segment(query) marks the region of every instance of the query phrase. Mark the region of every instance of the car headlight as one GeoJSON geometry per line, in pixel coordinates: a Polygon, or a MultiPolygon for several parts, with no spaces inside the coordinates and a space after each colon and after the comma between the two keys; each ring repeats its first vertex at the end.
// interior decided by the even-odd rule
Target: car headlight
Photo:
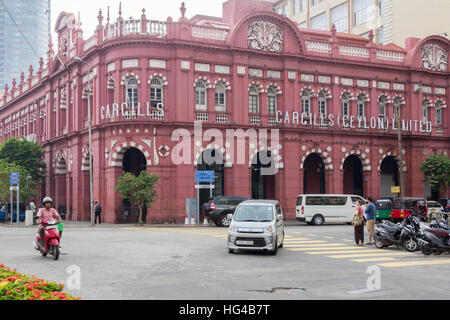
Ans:
{"type": "Polygon", "coordinates": [[[264,228],[264,233],[272,233],[273,231],[273,227],[266,227],[268,228],[264,228]]]}
{"type": "Polygon", "coordinates": [[[238,230],[237,226],[233,225],[230,225],[229,230],[229,231],[236,232],[237,232],[237,228],[238,230]]]}

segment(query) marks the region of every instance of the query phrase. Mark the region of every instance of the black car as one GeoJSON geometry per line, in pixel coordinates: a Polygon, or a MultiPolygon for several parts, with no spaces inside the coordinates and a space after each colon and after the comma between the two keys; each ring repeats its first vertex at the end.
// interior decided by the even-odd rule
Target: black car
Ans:
{"type": "Polygon", "coordinates": [[[229,213],[233,214],[238,204],[246,200],[252,200],[249,198],[237,196],[218,196],[213,198],[212,204],[205,204],[205,208],[206,210],[205,214],[207,218],[215,222],[216,226],[229,227],[230,221],[227,216],[229,213]]]}

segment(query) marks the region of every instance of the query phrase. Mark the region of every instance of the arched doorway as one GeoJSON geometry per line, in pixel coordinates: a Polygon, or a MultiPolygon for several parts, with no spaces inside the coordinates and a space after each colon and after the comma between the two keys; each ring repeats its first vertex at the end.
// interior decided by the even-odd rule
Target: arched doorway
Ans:
{"type": "Polygon", "coordinates": [[[267,173],[261,169],[266,168],[270,168],[272,164],[273,160],[270,151],[261,151],[254,156],[251,167],[252,197],[254,199],[275,199],[275,174],[264,174],[267,173]]]}
{"type": "Polygon", "coordinates": [[[351,194],[363,196],[363,168],[361,160],[355,155],[351,155],[344,160],[343,171],[343,188],[344,194],[351,194]]]}
{"type": "Polygon", "coordinates": [[[66,184],[67,166],[66,161],[62,156],[56,164],[55,175],[56,173],[55,193],[56,197],[54,205],[56,209],[63,219],[66,219],[67,207],[67,195],[66,184]]]}
{"type": "MultiPolygon", "coordinates": [[[[203,152],[200,157],[197,166],[197,170],[201,170],[214,171],[215,175],[214,189],[199,189],[199,207],[202,208],[203,204],[207,202],[210,197],[216,197],[214,196],[224,195],[224,165],[223,156],[221,152],[214,149],[208,149],[203,152]]],[[[208,185],[209,183],[204,182],[200,182],[199,185],[208,185]]]]}
{"type": "Polygon", "coordinates": [[[319,154],[313,153],[308,156],[305,160],[303,166],[304,170],[303,185],[303,194],[325,194],[325,166],[323,160],[319,154]]]}
{"type": "Polygon", "coordinates": [[[397,162],[395,158],[391,156],[387,156],[382,162],[380,167],[381,181],[380,185],[381,189],[380,196],[383,198],[392,198],[395,196],[391,192],[391,186],[399,186],[399,167],[397,162]]]}
{"type": "MultiPolygon", "coordinates": [[[[126,150],[123,155],[123,172],[127,173],[131,173],[138,177],[142,171],[146,170],[147,161],[144,154],[137,148],[131,147],[126,150]]],[[[123,217],[125,223],[137,223],[139,219],[139,208],[133,204],[128,200],[123,199],[123,217]]],[[[143,214],[142,216],[142,220],[145,224],[146,220],[147,208],[144,206],[142,210],[143,214]]]]}

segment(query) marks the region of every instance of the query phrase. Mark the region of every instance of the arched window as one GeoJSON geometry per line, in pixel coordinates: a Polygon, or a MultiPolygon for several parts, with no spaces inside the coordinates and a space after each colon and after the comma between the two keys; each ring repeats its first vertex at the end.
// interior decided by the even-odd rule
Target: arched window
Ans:
{"type": "Polygon", "coordinates": [[[435,125],[438,126],[442,126],[443,121],[443,103],[439,101],[435,103],[435,125]]]}
{"type": "Polygon", "coordinates": [[[267,89],[267,102],[268,114],[275,114],[277,110],[277,97],[276,88],[272,86],[267,89]]]}
{"type": "MultiPolygon", "coordinates": [[[[401,98],[397,97],[394,99],[393,106],[393,114],[394,122],[397,123],[397,114],[401,112],[400,106],[401,104],[401,98]]],[[[401,117],[400,118],[401,120],[401,117]]]]}
{"type": "Polygon", "coordinates": [[[202,81],[197,81],[195,85],[195,89],[196,109],[199,110],[206,110],[207,108],[207,95],[206,84],[202,81]]]}
{"type": "Polygon", "coordinates": [[[357,116],[361,118],[364,118],[365,116],[365,95],[363,94],[359,94],[357,100],[357,116]]]}
{"type": "Polygon", "coordinates": [[[136,108],[138,105],[138,82],[136,78],[132,77],[133,78],[128,79],[126,83],[126,88],[127,106],[130,107],[136,108]]]}
{"type": "Polygon", "coordinates": [[[155,78],[151,80],[150,93],[150,103],[152,108],[157,108],[159,104],[162,108],[163,106],[163,89],[162,82],[159,78],[155,78]]]}
{"type": "Polygon", "coordinates": [[[216,111],[221,112],[225,112],[226,110],[226,88],[224,83],[222,82],[218,82],[215,87],[215,107],[216,111]]]}
{"type": "Polygon", "coordinates": [[[320,91],[318,95],[318,105],[319,115],[322,116],[322,115],[325,116],[327,112],[327,107],[326,96],[324,91],[320,91]]]}
{"type": "Polygon", "coordinates": [[[115,83],[115,82],[113,78],[109,78],[108,82],[107,83],[107,105],[108,103],[111,107],[114,102],[115,83]]]}
{"type": "Polygon", "coordinates": [[[378,103],[379,111],[379,117],[382,118],[386,117],[386,98],[385,96],[381,96],[379,99],[378,103]]]}
{"type": "Polygon", "coordinates": [[[428,99],[427,101],[426,99],[422,101],[422,120],[425,124],[428,120],[428,99]]]}
{"type": "Polygon", "coordinates": [[[259,91],[258,87],[254,86],[251,86],[249,89],[249,113],[259,113],[259,91]]]}
{"type": "Polygon", "coordinates": [[[302,97],[302,114],[304,113],[308,114],[311,112],[310,105],[310,91],[308,90],[303,90],[301,95],[302,97]]]}
{"type": "Polygon", "coordinates": [[[341,101],[342,112],[342,116],[350,116],[350,98],[348,94],[346,93],[345,92],[342,96],[341,101]]]}

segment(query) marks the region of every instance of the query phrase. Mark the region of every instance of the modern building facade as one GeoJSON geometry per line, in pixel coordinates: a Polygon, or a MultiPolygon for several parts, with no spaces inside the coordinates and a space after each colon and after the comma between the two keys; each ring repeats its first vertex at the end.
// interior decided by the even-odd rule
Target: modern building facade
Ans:
{"type": "Polygon", "coordinates": [[[374,33],[375,42],[379,44],[386,44],[393,43],[399,46],[404,47],[406,38],[411,37],[424,38],[430,35],[442,35],[448,38],[450,34],[450,2],[439,0],[422,1],[418,0],[280,0],[274,3],[274,8],[277,13],[288,17],[297,23],[300,28],[310,28],[320,30],[330,30],[333,23],[337,31],[368,37],[370,30],[374,33]]]}
{"type": "MultiPolygon", "coordinates": [[[[391,187],[399,184],[399,173],[403,172],[405,185],[404,196],[427,196],[419,166],[432,153],[450,152],[449,133],[450,116],[448,55],[450,44],[446,38],[436,35],[422,39],[408,38],[406,48],[378,45],[372,39],[331,31],[300,29],[291,20],[273,12],[271,3],[248,0],[231,0],[223,4],[223,17],[195,16],[188,20],[182,5],[179,20],[154,21],[147,19],[144,10],[140,19],[125,20],[121,15],[115,20],[99,11],[96,33],[84,40],[80,24],[73,14],[61,13],[56,24],[58,46],[48,45],[47,64],[41,59],[39,68],[18,84],[5,88],[6,93],[0,103],[0,140],[21,136],[39,141],[45,149],[48,176],[40,194],[53,196],[57,209],[66,207],[68,220],[89,220],[89,159],[93,161],[93,197],[103,205],[104,221],[118,223],[135,220],[134,209],[113,190],[120,175],[127,171],[138,175],[143,169],[159,175],[158,201],[146,210],[146,222],[183,222],[185,218],[185,199],[197,197],[195,170],[215,170],[214,194],[235,195],[279,200],[288,219],[295,219],[296,196],[303,193],[347,193],[373,197],[392,196],[391,187]],[[396,110],[400,110],[403,148],[398,150],[396,110]],[[92,109],[92,155],[89,151],[88,108],[92,109]]],[[[209,198],[209,190],[200,190],[200,199],[209,198]]]]}
{"type": "Polygon", "coordinates": [[[3,0],[0,4],[0,87],[3,88],[6,83],[12,83],[14,78],[19,83],[22,72],[26,72],[31,64],[35,70],[39,67],[38,61],[40,56],[45,56],[48,46],[50,34],[50,0],[3,0]]]}

